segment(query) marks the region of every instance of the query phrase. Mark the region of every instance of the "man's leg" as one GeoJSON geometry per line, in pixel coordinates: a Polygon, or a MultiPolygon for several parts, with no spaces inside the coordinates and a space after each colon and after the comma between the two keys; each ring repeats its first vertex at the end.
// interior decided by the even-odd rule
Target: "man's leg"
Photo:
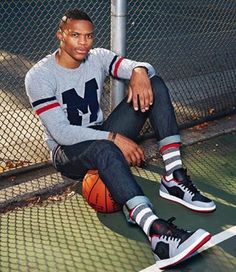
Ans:
{"type": "Polygon", "coordinates": [[[132,198],[140,196],[142,202],[145,198],[145,203],[149,203],[144,195],[142,190],[134,178],[130,170],[130,168],[119,148],[112,142],[107,140],[100,140],[96,141],[87,141],[69,146],[59,146],[54,153],[53,158],[56,169],[66,176],[74,178],[82,178],[89,169],[97,169],[101,178],[117,203],[123,205],[132,198]]]}
{"type": "Polygon", "coordinates": [[[180,139],[178,127],[174,111],[169,94],[168,89],[161,78],[154,76],[151,80],[154,98],[153,103],[149,110],[143,113],[140,110],[135,112],[131,103],[127,103],[127,97],[119,104],[104,123],[101,129],[120,133],[134,140],[136,140],[147,118],[149,118],[157,139],[160,144],[160,151],[163,156],[166,172],[166,177],[169,176],[172,178],[172,174],[174,170],[182,168],[182,162],[180,154],[180,139]]]}
{"type": "Polygon", "coordinates": [[[134,140],[136,140],[147,118],[149,118],[157,140],[159,143],[159,151],[162,156],[166,172],[166,173],[162,179],[160,190],[160,195],[165,198],[176,201],[181,204],[195,211],[209,212],[215,210],[215,203],[201,194],[195,187],[187,174],[186,169],[183,169],[183,166],[180,149],[181,141],[177,123],[173,106],[170,98],[169,91],[163,80],[159,76],[154,76],[151,80],[154,98],[153,104],[147,112],[143,113],[140,111],[134,111],[132,103],[127,103],[127,97],[122,101],[109,116],[102,126],[102,129],[120,133],[134,140]]]}
{"type": "Polygon", "coordinates": [[[187,170],[183,168],[180,150],[180,145],[181,143],[174,111],[169,95],[168,89],[167,87],[161,78],[155,76],[151,79],[154,97],[154,103],[150,110],[149,118],[154,131],[159,138],[159,150],[164,162],[166,173],[161,182],[160,191],[160,195],[165,198],[179,203],[193,210],[201,212],[212,212],[216,207],[214,202],[201,194],[195,187],[187,174],[187,170]]]}

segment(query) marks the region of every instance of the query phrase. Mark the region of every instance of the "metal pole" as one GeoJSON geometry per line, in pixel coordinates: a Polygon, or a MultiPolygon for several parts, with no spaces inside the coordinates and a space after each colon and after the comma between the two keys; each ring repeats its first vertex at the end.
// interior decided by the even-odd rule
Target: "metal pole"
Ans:
{"type": "MultiPolygon", "coordinates": [[[[127,9],[127,0],[111,0],[111,50],[115,52],[115,53],[119,55],[124,56],[126,55],[126,31],[127,9]]],[[[112,99],[111,103],[112,105],[112,109],[118,105],[120,101],[124,98],[125,92],[125,85],[123,81],[115,79],[112,79],[111,82],[112,99]]]]}

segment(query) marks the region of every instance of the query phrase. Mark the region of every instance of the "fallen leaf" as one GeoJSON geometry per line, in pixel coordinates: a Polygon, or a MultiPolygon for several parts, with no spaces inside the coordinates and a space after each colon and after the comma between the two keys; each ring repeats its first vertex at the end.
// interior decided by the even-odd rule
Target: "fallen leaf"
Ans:
{"type": "Polygon", "coordinates": [[[11,169],[11,168],[15,168],[15,166],[13,162],[9,160],[7,161],[6,162],[6,168],[11,169]]]}
{"type": "Polygon", "coordinates": [[[193,130],[200,130],[204,128],[208,127],[209,123],[208,125],[208,122],[204,122],[204,123],[197,125],[193,127],[193,130]]]}

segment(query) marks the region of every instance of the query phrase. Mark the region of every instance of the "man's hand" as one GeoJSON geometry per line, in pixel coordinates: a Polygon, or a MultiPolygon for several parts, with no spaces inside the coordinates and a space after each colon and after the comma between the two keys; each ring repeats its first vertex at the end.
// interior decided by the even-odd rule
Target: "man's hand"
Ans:
{"type": "Polygon", "coordinates": [[[133,102],[133,106],[135,111],[139,110],[139,106],[142,112],[144,112],[149,109],[150,105],[152,105],[153,101],[153,94],[151,85],[150,80],[148,76],[146,68],[142,67],[137,67],[133,69],[132,75],[130,79],[128,90],[128,97],[127,101],[128,103],[133,102]]]}
{"type": "MultiPolygon", "coordinates": [[[[116,136],[114,140],[113,141],[119,148],[122,152],[125,158],[129,165],[134,166],[138,165],[138,166],[142,165],[140,164],[145,161],[145,157],[143,149],[140,146],[130,139],[120,134],[116,134],[116,136]]],[[[110,132],[109,138],[111,141],[112,136],[110,132]]]]}

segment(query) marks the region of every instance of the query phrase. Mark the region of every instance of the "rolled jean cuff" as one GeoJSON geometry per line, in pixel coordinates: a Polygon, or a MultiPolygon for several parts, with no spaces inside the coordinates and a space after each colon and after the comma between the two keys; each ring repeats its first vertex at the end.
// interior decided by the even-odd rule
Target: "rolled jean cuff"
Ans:
{"type": "Polygon", "coordinates": [[[130,218],[130,210],[131,210],[137,206],[144,203],[148,205],[152,210],[153,208],[153,206],[149,199],[145,196],[136,196],[134,197],[126,202],[126,203],[123,207],[123,212],[126,217],[126,220],[130,223],[136,224],[136,222],[130,218]]]}
{"type": "Polygon", "coordinates": [[[159,141],[159,149],[160,149],[164,146],[170,144],[177,143],[181,143],[181,140],[180,135],[174,135],[166,137],[165,138],[159,141]]]}

